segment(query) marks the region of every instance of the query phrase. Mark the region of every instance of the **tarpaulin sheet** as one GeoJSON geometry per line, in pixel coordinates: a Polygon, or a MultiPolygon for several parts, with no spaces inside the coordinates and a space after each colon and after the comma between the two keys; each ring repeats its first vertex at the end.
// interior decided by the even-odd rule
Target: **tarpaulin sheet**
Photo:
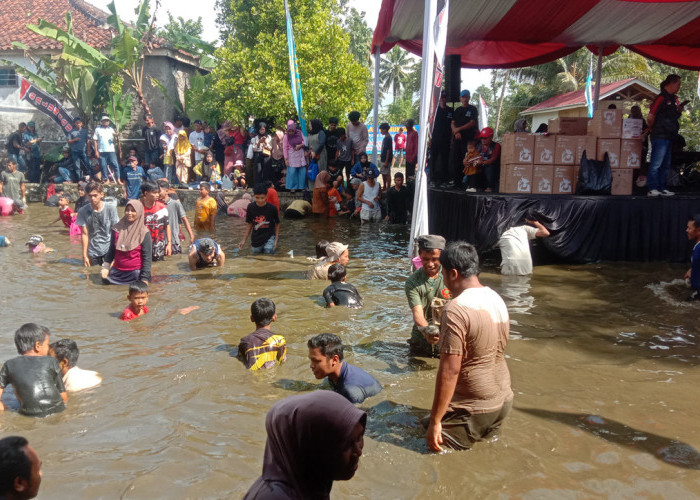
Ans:
{"type": "Polygon", "coordinates": [[[540,214],[550,221],[543,224],[550,230],[551,236],[540,240],[550,252],[562,260],[573,262],[612,261],[661,261],[682,262],[688,260],[690,249],[685,230],[689,216],[700,211],[700,199],[696,196],[678,196],[667,198],[655,198],[627,196],[574,196],[494,195],[465,193],[452,190],[430,189],[428,200],[431,233],[443,235],[447,240],[463,240],[474,244],[480,253],[488,251],[495,247],[501,234],[510,227],[520,224],[528,213],[540,214]]]}

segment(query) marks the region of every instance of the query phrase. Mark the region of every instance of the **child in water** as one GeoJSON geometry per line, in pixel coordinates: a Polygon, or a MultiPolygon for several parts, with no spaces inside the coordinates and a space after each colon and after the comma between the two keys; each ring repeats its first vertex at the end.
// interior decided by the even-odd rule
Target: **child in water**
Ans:
{"type": "Polygon", "coordinates": [[[77,365],[79,354],[79,350],[76,342],[70,339],[61,339],[56,342],[50,344],[49,355],[55,358],[58,362],[62,376],[63,383],[67,391],[74,392],[85,390],[101,384],[102,378],[98,372],[89,370],[80,369],[77,365]]]}
{"type": "Polygon", "coordinates": [[[328,278],[332,283],[324,290],[323,295],[326,302],[326,307],[333,307],[337,305],[352,308],[358,308],[362,307],[362,300],[357,290],[353,285],[345,283],[346,275],[346,269],[344,265],[338,263],[331,265],[328,269],[328,278]]]}
{"type": "Polygon", "coordinates": [[[141,316],[149,312],[147,305],[149,297],[148,286],[147,284],[141,281],[136,281],[130,284],[127,298],[131,303],[121,312],[120,320],[125,321],[129,321],[139,316],[141,316]]]}
{"type": "Polygon", "coordinates": [[[29,252],[34,253],[46,253],[55,252],[55,250],[46,246],[43,242],[43,237],[40,235],[32,235],[29,239],[25,245],[29,247],[29,252]]]}
{"type": "MultiPolygon", "coordinates": [[[[21,326],[15,333],[15,345],[20,356],[16,357],[5,362],[0,372],[0,397],[8,384],[12,384],[20,405],[19,412],[24,415],[31,416],[43,416],[64,410],[67,399],[67,393],[61,375],[61,371],[57,361],[48,355],[50,332],[48,328],[32,323],[28,323],[21,326]]],[[[0,412],[5,409],[4,403],[0,402],[0,412]]]]}
{"type": "Polygon", "coordinates": [[[61,220],[66,228],[70,228],[72,223],[76,220],[77,214],[70,209],[68,196],[63,192],[58,194],[58,217],[51,223],[53,224],[61,220]]]}
{"type": "Polygon", "coordinates": [[[286,340],[282,335],[274,334],[269,327],[277,318],[275,305],[272,300],[265,298],[258,298],[251,306],[251,321],[255,323],[256,330],[252,333],[241,339],[238,351],[238,356],[243,362],[247,369],[254,370],[269,368],[286,360],[286,340]]]}

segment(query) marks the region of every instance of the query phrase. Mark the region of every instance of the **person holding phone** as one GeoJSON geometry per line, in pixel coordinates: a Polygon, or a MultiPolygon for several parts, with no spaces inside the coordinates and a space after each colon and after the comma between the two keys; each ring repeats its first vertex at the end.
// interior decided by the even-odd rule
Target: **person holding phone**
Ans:
{"type": "Polygon", "coordinates": [[[652,197],[665,196],[672,196],[676,194],[666,188],[666,175],[672,159],[672,146],[678,134],[679,128],[679,119],[685,105],[690,101],[678,102],[677,94],[681,86],[681,77],[675,74],[669,74],[661,84],[661,91],[651,106],[647,119],[650,130],[652,152],[647,180],[648,196],[652,197]]]}

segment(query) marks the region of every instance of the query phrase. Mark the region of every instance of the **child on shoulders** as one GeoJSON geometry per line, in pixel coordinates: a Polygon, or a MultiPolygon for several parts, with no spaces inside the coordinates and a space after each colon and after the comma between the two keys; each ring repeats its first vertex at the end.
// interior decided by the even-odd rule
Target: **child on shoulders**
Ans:
{"type": "Polygon", "coordinates": [[[149,312],[147,305],[149,297],[148,285],[142,281],[135,281],[130,284],[127,298],[131,303],[121,312],[120,320],[125,321],[129,321],[145,314],[149,312]]]}
{"type": "Polygon", "coordinates": [[[266,369],[286,361],[286,341],[282,335],[274,334],[269,327],[277,318],[275,305],[272,300],[265,298],[258,298],[251,306],[251,320],[256,326],[256,331],[241,339],[238,350],[238,356],[247,368],[251,370],[266,369]]]}
{"type": "Polygon", "coordinates": [[[345,283],[346,275],[346,269],[344,265],[338,263],[331,265],[328,269],[328,278],[332,283],[324,290],[323,295],[326,302],[326,307],[342,306],[352,308],[358,308],[362,307],[362,300],[360,295],[357,290],[353,285],[345,283]]]}
{"type": "Polygon", "coordinates": [[[49,355],[55,358],[58,362],[62,376],[63,383],[67,391],[76,392],[92,388],[102,383],[102,377],[98,372],[89,370],[83,370],[77,366],[79,355],[79,350],[76,342],[70,339],[61,339],[50,345],[49,355]]]}
{"type": "MultiPolygon", "coordinates": [[[[67,399],[67,393],[61,375],[61,371],[57,361],[48,355],[50,332],[48,328],[32,323],[28,323],[21,326],[15,333],[14,340],[19,356],[5,362],[0,371],[0,398],[7,385],[12,384],[20,406],[19,412],[24,415],[31,416],[43,416],[64,410],[67,399]]],[[[4,403],[0,402],[0,412],[5,409],[4,403]]]]}

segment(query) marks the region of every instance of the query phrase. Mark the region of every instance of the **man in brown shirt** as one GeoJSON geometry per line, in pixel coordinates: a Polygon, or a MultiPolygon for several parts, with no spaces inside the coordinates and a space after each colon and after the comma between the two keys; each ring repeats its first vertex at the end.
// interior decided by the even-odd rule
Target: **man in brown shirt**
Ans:
{"type": "Polygon", "coordinates": [[[426,435],[429,448],[434,451],[442,451],[440,444],[456,450],[466,450],[498,429],[512,407],[513,394],[510,384],[510,376],[504,354],[509,334],[509,318],[507,309],[501,297],[491,289],[482,285],[478,279],[478,254],[473,246],[464,242],[453,242],[446,247],[440,257],[444,282],[454,298],[445,307],[442,314],[439,340],[440,344],[440,362],[436,383],[434,399],[426,435]]]}

